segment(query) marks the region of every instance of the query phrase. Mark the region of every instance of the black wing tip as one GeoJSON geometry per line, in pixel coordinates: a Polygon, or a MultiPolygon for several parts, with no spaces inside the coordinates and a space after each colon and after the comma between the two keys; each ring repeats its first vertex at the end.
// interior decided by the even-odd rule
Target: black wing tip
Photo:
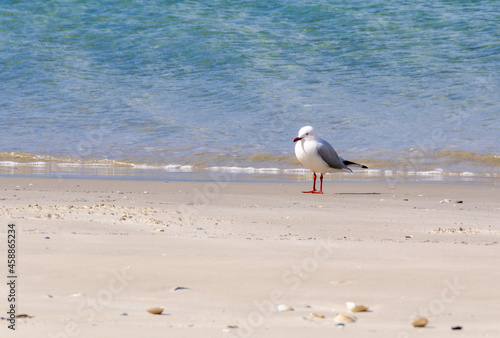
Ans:
{"type": "Polygon", "coordinates": [[[364,165],[350,161],[344,160],[343,162],[345,166],[354,165],[359,166],[364,169],[368,169],[368,167],[364,165]]]}

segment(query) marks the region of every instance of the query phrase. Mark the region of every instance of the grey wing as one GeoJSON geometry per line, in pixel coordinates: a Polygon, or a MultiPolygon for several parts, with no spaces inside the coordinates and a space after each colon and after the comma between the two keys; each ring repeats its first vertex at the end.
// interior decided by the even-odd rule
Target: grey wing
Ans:
{"type": "Polygon", "coordinates": [[[318,148],[318,153],[320,156],[331,168],[340,170],[345,169],[343,170],[353,171],[347,167],[343,162],[343,161],[338,155],[332,146],[327,142],[323,140],[321,140],[319,145],[318,148]]]}

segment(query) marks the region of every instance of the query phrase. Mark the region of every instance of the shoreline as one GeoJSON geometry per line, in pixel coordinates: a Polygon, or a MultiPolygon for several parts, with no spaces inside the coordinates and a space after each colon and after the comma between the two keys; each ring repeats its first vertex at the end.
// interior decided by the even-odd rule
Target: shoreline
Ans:
{"type": "MultiPolygon", "coordinates": [[[[255,161],[248,164],[244,161],[238,162],[239,166],[224,164],[214,166],[209,164],[213,162],[190,164],[147,162],[102,158],[91,158],[67,157],[10,152],[0,152],[0,177],[14,177],[18,176],[52,178],[142,180],[205,181],[215,180],[220,176],[231,176],[232,181],[257,182],[293,182],[311,179],[312,173],[300,165],[293,155],[276,158],[272,156],[252,157],[255,161]]],[[[491,153],[480,155],[469,155],[476,158],[477,162],[466,162],[467,155],[460,151],[451,152],[455,154],[445,163],[423,163],[423,158],[408,155],[392,158],[389,162],[377,157],[370,159],[355,159],[368,165],[367,169],[354,169],[353,173],[339,171],[325,174],[327,180],[356,182],[367,181],[371,182],[384,181],[391,183],[432,182],[455,183],[474,183],[490,185],[500,185],[500,176],[498,172],[498,156],[491,153]]],[[[215,163],[225,163],[223,160],[215,163]]]]}
{"type": "MultiPolygon", "coordinates": [[[[464,337],[495,336],[500,330],[496,311],[500,293],[497,287],[500,239],[500,187],[482,185],[398,184],[326,182],[324,195],[301,194],[301,190],[310,188],[311,182],[277,183],[218,181],[201,182],[23,178],[19,177],[0,177],[2,192],[0,242],[6,242],[6,224],[16,223],[19,238],[18,255],[19,264],[18,311],[32,318],[18,318],[18,331],[6,336],[111,336],[133,337],[145,332],[152,336],[167,333],[182,337],[278,337],[329,336],[339,329],[349,336],[394,337],[414,337],[424,332],[429,338],[456,335],[450,327],[460,325],[464,337]],[[333,317],[335,313],[348,313],[344,303],[350,301],[370,306],[370,312],[354,314],[358,322],[336,327],[333,317]],[[410,319],[418,314],[429,318],[429,326],[420,330],[410,326],[410,319]],[[150,315],[146,309],[165,306],[164,315],[150,315]],[[280,304],[290,305],[295,311],[278,312],[275,307],[280,304]],[[322,314],[325,318],[312,317],[310,313],[322,314]]],[[[6,288],[2,288],[2,297],[6,298],[6,288]]]]}
{"type": "MultiPolygon", "coordinates": [[[[235,182],[276,183],[291,183],[312,182],[312,172],[307,169],[277,169],[257,171],[250,171],[220,168],[216,170],[207,169],[203,170],[159,169],[155,170],[147,169],[125,169],[95,168],[86,170],[66,171],[37,170],[33,171],[31,167],[27,172],[0,171],[0,178],[67,179],[130,181],[165,181],[188,182],[207,182],[221,180],[235,182]]],[[[440,184],[479,185],[496,186],[500,185],[500,177],[495,175],[487,175],[467,173],[444,173],[437,171],[431,171],[419,173],[412,173],[387,171],[373,172],[356,171],[352,173],[346,172],[325,173],[325,183],[385,183],[389,185],[400,184],[440,184]]]]}

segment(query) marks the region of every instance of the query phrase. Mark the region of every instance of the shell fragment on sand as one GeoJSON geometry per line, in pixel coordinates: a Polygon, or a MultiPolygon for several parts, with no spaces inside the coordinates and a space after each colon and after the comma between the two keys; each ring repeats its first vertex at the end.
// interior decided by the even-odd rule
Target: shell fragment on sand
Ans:
{"type": "Polygon", "coordinates": [[[276,307],[276,310],[281,312],[288,311],[294,311],[294,309],[290,306],[283,304],[281,304],[276,307]]]}
{"type": "Polygon", "coordinates": [[[413,327],[425,327],[428,323],[428,322],[427,318],[423,317],[418,317],[420,318],[417,318],[411,323],[413,327]]]}
{"type": "Polygon", "coordinates": [[[369,308],[368,306],[362,305],[352,302],[346,302],[346,306],[350,312],[363,312],[368,310],[369,308]]]}
{"type": "Polygon", "coordinates": [[[319,318],[324,319],[325,317],[325,315],[318,313],[310,313],[310,317],[313,318],[319,318]]]}
{"type": "Polygon", "coordinates": [[[151,308],[146,311],[152,314],[159,315],[163,313],[164,309],[164,307],[154,307],[156,308],[151,308]]]}
{"type": "Polygon", "coordinates": [[[352,323],[356,322],[357,318],[356,317],[344,314],[337,314],[336,316],[335,314],[334,320],[336,324],[343,324],[352,323]]]}

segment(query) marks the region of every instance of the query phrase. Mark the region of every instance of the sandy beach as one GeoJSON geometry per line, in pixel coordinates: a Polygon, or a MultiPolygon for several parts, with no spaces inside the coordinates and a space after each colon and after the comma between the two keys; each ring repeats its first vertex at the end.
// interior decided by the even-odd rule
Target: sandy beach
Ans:
{"type": "MultiPolygon", "coordinates": [[[[500,333],[500,190],[497,186],[430,184],[347,183],[326,181],[323,195],[300,194],[301,190],[310,189],[310,183],[246,183],[223,180],[208,182],[187,182],[25,178],[3,177],[1,183],[0,234],[2,269],[7,281],[7,236],[9,224],[16,224],[16,314],[27,314],[28,318],[16,318],[16,332],[8,329],[9,320],[0,321],[1,336],[24,337],[330,337],[498,337],[500,333]],[[356,316],[357,322],[337,326],[333,318],[338,313],[356,316]],[[356,302],[370,307],[369,311],[349,314],[345,302],[356,302]],[[414,328],[409,323],[416,316],[424,316],[430,321],[425,328],[414,328]],[[149,314],[147,308],[164,307],[163,315],[149,314]],[[291,307],[294,311],[276,311],[280,303],[291,307]]],[[[1,288],[2,317],[7,317],[9,289],[4,281],[1,288]]]]}

